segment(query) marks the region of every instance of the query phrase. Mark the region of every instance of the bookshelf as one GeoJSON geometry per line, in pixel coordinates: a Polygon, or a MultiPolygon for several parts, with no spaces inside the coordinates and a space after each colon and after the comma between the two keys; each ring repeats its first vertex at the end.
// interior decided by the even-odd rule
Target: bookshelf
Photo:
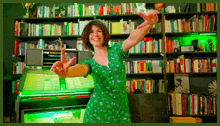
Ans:
{"type": "MultiPolygon", "coordinates": [[[[192,35],[199,35],[202,33],[217,33],[216,24],[214,30],[210,31],[198,31],[170,32],[166,32],[167,27],[164,20],[169,20],[180,19],[184,18],[188,19],[196,15],[206,15],[206,13],[209,17],[212,15],[218,16],[216,11],[212,12],[189,12],[171,13],[167,13],[162,11],[158,16],[161,23],[161,27],[160,28],[161,32],[148,33],[145,37],[152,37],[157,40],[160,39],[162,40],[162,47],[161,51],[148,53],[130,53],[128,59],[125,59],[126,61],[131,62],[134,60],[158,60],[158,59],[162,61],[161,72],[159,73],[126,73],[128,80],[137,79],[155,79],[155,80],[159,79],[163,79],[164,89],[164,93],[137,94],[128,93],[129,103],[134,96],[137,100],[141,98],[148,100],[152,97],[166,99],[163,103],[167,105],[162,109],[168,109],[162,113],[151,113],[155,118],[151,119],[156,122],[162,121],[164,119],[167,123],[169,116],[174,116],[168,111],[169,107],[168,103],[169,99],[170,90],[174,90],[174,74],[187,74],[191,77],[216,77],[218,72],[199,72],[195,73],[191,72],[183,73],[173,73],[167,72],[167,61],[178,57],[182,55],[187,58],[197,57],[198,58],[204,58],[208,57],[212,58],[217,58],[217,52],[166,52],[166,38],[174,38],[175,39],[179,37],[183,37],[187,38],[187,36],[192,35]]],[[[77,22],[78,20],[82,21],[89,20],[101,20],[117,22],[122,19],[128,22],[130,20],[138,23],[135,27],[137,26],[141,19],[138,15],[134,14],[123,14],[119,15],[100,15],[88,16],[66,17],[48,17],[20,18],[14,19],[18,21],[23,21],[29,23],[48,23],[48,24],[52,23],[63,24],[63,22],[77,22]]],[[[22,41],[33,41],[35,42],[41,39],[48,41],[54,40],[60,38],[63,40],[72,41],[71,44],[76,43],[77,38],[81,37],[81,35],[57,35],[55,36],[15,36],[15,39],[22,41]]],[[[111,34],[111,39],[115,40],[119,39],[122,40],[128,37],[130,33],[126,33],[122,34],[121,33],[117,34],[111,34]]],[[[134,120],[138,122],[147,122],[147,119],[151,118],[149,117],[144,118],[139,115],[134,115],[134,110],[130,117],[134,120]]],[[[177,116],[187,116],[216,117],[216,115],[174,115],[177,116]]],[[[25,55],[16,55],[15,57],[25,58],[25,55]]],[[[19,75],[14,74],[14,78],[19,78],[19,75]]],[[[130,103],[130,104],[134,105],[134,103],[130,103]]],[[[159,106],[159,103],[156,104],[159,106]]],[[[179,43],[185,43],[184,42],[179,43]]]]}

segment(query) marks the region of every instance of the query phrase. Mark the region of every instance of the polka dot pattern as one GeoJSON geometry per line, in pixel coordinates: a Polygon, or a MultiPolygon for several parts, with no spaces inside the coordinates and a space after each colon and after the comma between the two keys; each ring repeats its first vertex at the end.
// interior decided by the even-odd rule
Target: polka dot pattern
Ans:
{"type": "Polygon", "coordinates": [[[87,105],[83,120],[83,123],[131,123],[129,116],[129,109],[127,96],[126,89],[126,78],[125,67],[123,63],[124,58],[129,56],[128,52],[124,54],[122,47],[122,42],[120,42],[112,46],[107,48],[108,58],[108,66],[103,65],[99,64],[94,60],[93,61],[92,57],[84,60],[79,63],[88,65],[89,69],[89,70],[88,74],[83,77],[87,77],[89,73],[93,76],[94,82],[94,89],[89,101],[87,105]]]}

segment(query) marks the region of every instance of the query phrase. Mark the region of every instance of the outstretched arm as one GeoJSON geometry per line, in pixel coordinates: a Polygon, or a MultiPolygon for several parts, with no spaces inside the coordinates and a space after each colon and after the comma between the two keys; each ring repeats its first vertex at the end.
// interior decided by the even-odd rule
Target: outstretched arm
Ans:
{"type": "Polygon", "coordinates": [[[157,23],[158,19],[157,13],[158,15],[159,13],[159,11],[155,10],[150,10],[146,12],[144,13],[146,14],[138,13],[139,17],[140,15],[144,20],[144,22],[140,25],[133,31],[131,33],[128,38],[124,41],[123,40],[122,47],[125,54],[130,48],[139,43],[142,38],[147,34],[153,25],[157,23]]]}

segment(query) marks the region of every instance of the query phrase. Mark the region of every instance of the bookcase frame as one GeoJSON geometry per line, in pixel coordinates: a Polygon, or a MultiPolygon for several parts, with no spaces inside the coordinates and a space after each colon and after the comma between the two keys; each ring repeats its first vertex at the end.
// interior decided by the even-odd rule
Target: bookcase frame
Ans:
{"type": "MultiPolygon", "coordinates": [[[[162,57],[163,61],[163,73],[142,73],[134,74],[136,73],[129,74],[125,74],[130,78],[134,78],[138,76],[141,77],[150,76],[148,77],[159,76],[163,76],[163,77],[165,84],[165,94],[168,94],[169,92],[167,88],[168,86],[167,80],[168,75],[171,75],[175,73],[168,73],[166,72],[166,68],[167,56],[178,56],[183,54],[186,55],[191,55],[207,57],[211,56],[212,57],[217,57],[217,52],[186,52],[170,53],[166,53],[165,48],[165,39],[166,35],[172,36],[173,35],[177,36],[185,34],[196,33],[217,33],[217,31],[201,32],[176,32],[166,33],[165,30],[165,20],[164,16],[180,16],[184,17],[189,15],[210,14],[216,14],[217,16],[217,12],[191,12],[171,13],[166,13],[162,11],[159,15],[159,16],[162,20],[162,32],[160,33],[149,33],[145,36],[156,36],[161,35],[162,41],[162,47],[163,45],[162,53],[143,53],[129,54],[131,58],[140,55],[144,57],[153,56],[162,57]]],[[[90,20],[94,20],[98,18],[106,18],[108,19],[115,18],[119,19],[124,17],[135,18],[139,16],[136,14],[128,14],[126,15],[100,15],[88,16],[68,17],[60,17],[40,18],[24,18],[14,19],[20,21],[22,20],[30,22],[50,22],[54,21],[58,22],[71,21],[79,19],[87,20],[86,19],[90,20]]],[[[55,39],[59,38],[64,39],[75,39],[79,37],[81,37],[81,35],[75,35],[71,36],[15,36],[15,39],[23,40],[40,39],[40,38],[44,39],[55,39]]],[[[209,76],[213,77],[213,76],[217,77],[217,72],[215,73],[184,73],[187,74],[194,75],[202,77],[203,76],[209,76]]],[[[115,38],[119,38],[122,36],[127,37],[130,35],[128,34],[113,34],[112,33],[111,38],[117,37],[115,38]]],[[[215,115],[194,115],[196,116],[200,116],[207,117],[211,116],[212,117],[218,117],[215,115]]],[[[19,75],[15,75],[14,78],[19,78],[19,75]]],[[[172,114],[168,112],[168,117],[172,115],[172,114]]],[[[143,95],[144,96],[149,94],[137,94],[139,95],[143,95]]],[[[19,55],[15,57],[24,57],[19,55]]],[[[166,96],[167,100],[168,102],[168,96],[167,98],[166,96]]],[[[188,115],[189,116],[194,116],[192,115],[188,115]]],[[[186,116],[186,115],[182,115],[182,116],[186,116]]]]}

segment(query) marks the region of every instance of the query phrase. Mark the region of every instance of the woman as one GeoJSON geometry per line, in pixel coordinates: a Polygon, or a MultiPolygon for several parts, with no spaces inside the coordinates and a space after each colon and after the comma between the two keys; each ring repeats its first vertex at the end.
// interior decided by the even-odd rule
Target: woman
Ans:
{"type": "Polygon", "coordinates": [[[85,77],[89,74],[93,75],[95,85],[94,90],[87,105],[83,121],[85,123],[131,123],[129,116],[129,110],[126,89],[126,79],[125,68],[123,64],[123,59],[128,56],[128,52],[130,48],[137,44],[148,32],[155,23],[157,23],[158,19],[157,15],[159,12],[155,10],[150,10],[145,13],[146,14],[138,13],[139,17],[140,15],[145,21],[135,29],[129,36],[125,41],[118,43],[111,47],[108,47],[109,35],[107,28],[101,22],[97,21],[92,21],[86,25],[83,31],[82,35],[84,47],[94,51],[94,56],[90,58],[86,59],[75,65],[71,67],[69,66],[75,61],[75,57],[66,64],[64,54],[64,49],[61,50],[61,61],[55,62],[51,68],[51,71],[57,73],[61,78],[70,77],[84,76],[85,77]]]}

